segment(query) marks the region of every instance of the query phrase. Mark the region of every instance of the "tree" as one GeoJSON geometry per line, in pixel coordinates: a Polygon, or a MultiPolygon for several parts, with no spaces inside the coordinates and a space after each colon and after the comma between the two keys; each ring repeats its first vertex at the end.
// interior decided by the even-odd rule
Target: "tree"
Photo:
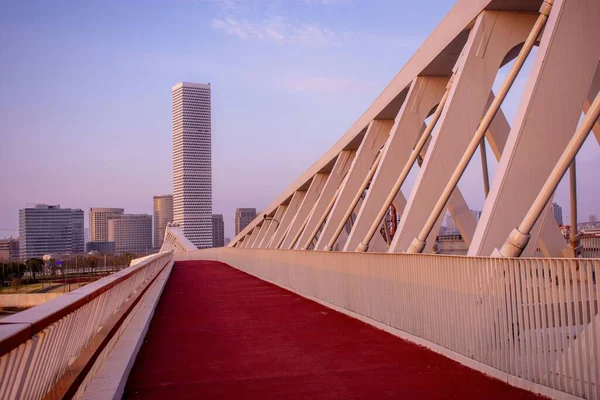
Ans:
{"type": "Polygon", "coordinates": [[[127,253],[123,254],[124,261],[124,265],[127,267],[128,267],[133,259],[138,258],[136,254],[130,253],[127,253]]]}
{"type": "Polygon", "coordinates": [[[38,258],[31,258],[26,261],[25,265],[27,270],[30,271],[33,280],[36,280],[36,273],[40,273],[42,272],[44,267],[44,263],[42,259],[38,258]]]}
{"type": "Polygon", "coordinates": [[[85,259],[85,266],[93,271],[95,270],[95,269],[98,265],[98,260],[95,256],[91,255],[88,255],[85,259]]]}

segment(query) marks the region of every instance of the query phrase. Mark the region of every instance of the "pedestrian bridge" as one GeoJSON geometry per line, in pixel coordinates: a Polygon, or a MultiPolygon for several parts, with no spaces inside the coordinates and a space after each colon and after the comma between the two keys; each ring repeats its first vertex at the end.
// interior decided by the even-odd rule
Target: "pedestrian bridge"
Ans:
{"type": "Polygon", "coordinates": [[[514,259],[429,255],[219,248],[202,250],[168,251],[136,261],[131,267],[41,305],[0,320],[0,398],[161,398],[234,398],[238,397],[263,398],[449,398],[533,398],[535,392],[554,398],[598,398],[600,331],[596,277],[600,270],[600,260],[578,259],[514,259]]]}
{"type": "Polygon", "coordinates": [[[600,399],[599,238],[578,232],[577,154],[592,131],[600,142],[600,45],[600,2],[596,0],[460,0],[409,61],[342,138],[268,206],[224,248],[198,250],[186,237],[185,227],[169,226],[161,253],[133,261],[128,268],[44,304],[0,320],[0,399],[83,398],[237,398],[419,398],[481,398],[532,397],[535,392],[556,399],[600,399]],[[473,164],[480,170],[483,208],[476,219],[460,186],[464,173],[473,164]],[[550,209],[556,191],[561,180],[568,182],[570,226],[566,239],[550,209]],[[514,120],[509,122],[501,109],[518,76],[525,82],[514,120]],[[459,234],[451,241],[436,240],[444,215],[451,214],[459,234]],[[444,247],[467,256],[447,256],[436,254],[444,247]],[[497,168],[488,167],[488,153],[497,161],[497,168]],[[529,59],[532,71],[525,75],[521,69],[529,59]]]}

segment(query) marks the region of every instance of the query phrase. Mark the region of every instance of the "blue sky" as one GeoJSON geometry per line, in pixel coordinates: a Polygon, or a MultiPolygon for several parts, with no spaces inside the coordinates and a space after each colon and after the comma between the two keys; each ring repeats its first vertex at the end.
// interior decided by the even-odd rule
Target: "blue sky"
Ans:
{"type": "MultiPolygon", "coordinates": [[[[123,207],[131,213],[152,213],[152,194],[172,193],[171,162],[171,86],[180,81],[211,83],[213,112],[213,212],[225,214],[226,236],[233,237],[233,216],[236,207],[265,207],[345,132],[382,90],[453,5],[454,1],[288,0],[175,0],[119,1],[17,0],[0,2],[0,190],[0,236],[18,235],[18,210],[28,203],[47,203],[86,210],[92,207],[123,207]]],[[[476,195],[471,208],[478,208],[482,196],[476,195]]]]}

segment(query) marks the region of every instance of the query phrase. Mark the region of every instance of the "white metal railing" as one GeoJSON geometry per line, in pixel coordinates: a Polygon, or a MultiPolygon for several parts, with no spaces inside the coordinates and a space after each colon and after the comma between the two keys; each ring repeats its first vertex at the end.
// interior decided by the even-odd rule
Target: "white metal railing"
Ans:
{"type": "Polygon", "coordinates": [[[161,252],[166,251],[172,251],[175,253],[197,250],[197,247],[188,239],[184,235],[181,229],[178,225],[170,224],[166,228],[163,243],[161,247],[161,252]]]}
{"type": "Polygon", "coordinates": [[[416,337],[489,367],[488,373],[503,372],[512,383],[519,380],[509,379],[510,374],[526,382],[518,385],[556,397],[556,392],[547,388],[588,399],[600,399],[600,322],[598,314],[599,289],[595,282],[600,270],[600,259],[513,259],[401,254],[371,254],[344,252],[313,252],[255,249],[221,248],[181,254],[177,259],[215,259],[302,294],[358,314],[416,337]]]}
{"type": "MultiPolygon", "coordinates": [[[[589,237],[585,236],[579,238],[579,243],[581,246],[580,257],[585,258],[600,258],[600,237],[589,237]]],[[[536,249],[533,255],[535,257],[544,257],[544,256],[540,248],[536,248],[536,249]]],[[[565,248],[567,248],[569,242],[569,238],[565,238],[565,248]]]]}
{"type": "Polygon", "coordinates": [[[96,368],[95,361],[100,360],[109,343],[116,340],[124,322],[141,298],[164,268],[172,261],[173,253],[167,252],[148,257],[130,267],[48,302],[0,320],[0,399],[29,399],[74,397],[80,389],[81,383],[89,380],[88,373],[96,368]]]}
{"type": "Polygon", "coordinates": [[[582,247],[581,253],[582,257],[587,258],[600,258],[600,237],[582,237],[579,239],[582,247]]]}

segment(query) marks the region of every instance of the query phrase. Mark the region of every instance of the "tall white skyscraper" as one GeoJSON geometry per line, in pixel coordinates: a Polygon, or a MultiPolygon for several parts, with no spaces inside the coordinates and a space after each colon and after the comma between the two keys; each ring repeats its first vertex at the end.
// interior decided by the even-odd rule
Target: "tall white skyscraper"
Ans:
{"type": "Polygon", "coordinates": [[[173,212],[174,222],[179,224],[185,236],[195,245],[199,248],[205,248],[212,247],[212,183],[211,160],[211,99],[210,84],[202,84],[182,82],[172,87],[173,111],[173,212]]]}

